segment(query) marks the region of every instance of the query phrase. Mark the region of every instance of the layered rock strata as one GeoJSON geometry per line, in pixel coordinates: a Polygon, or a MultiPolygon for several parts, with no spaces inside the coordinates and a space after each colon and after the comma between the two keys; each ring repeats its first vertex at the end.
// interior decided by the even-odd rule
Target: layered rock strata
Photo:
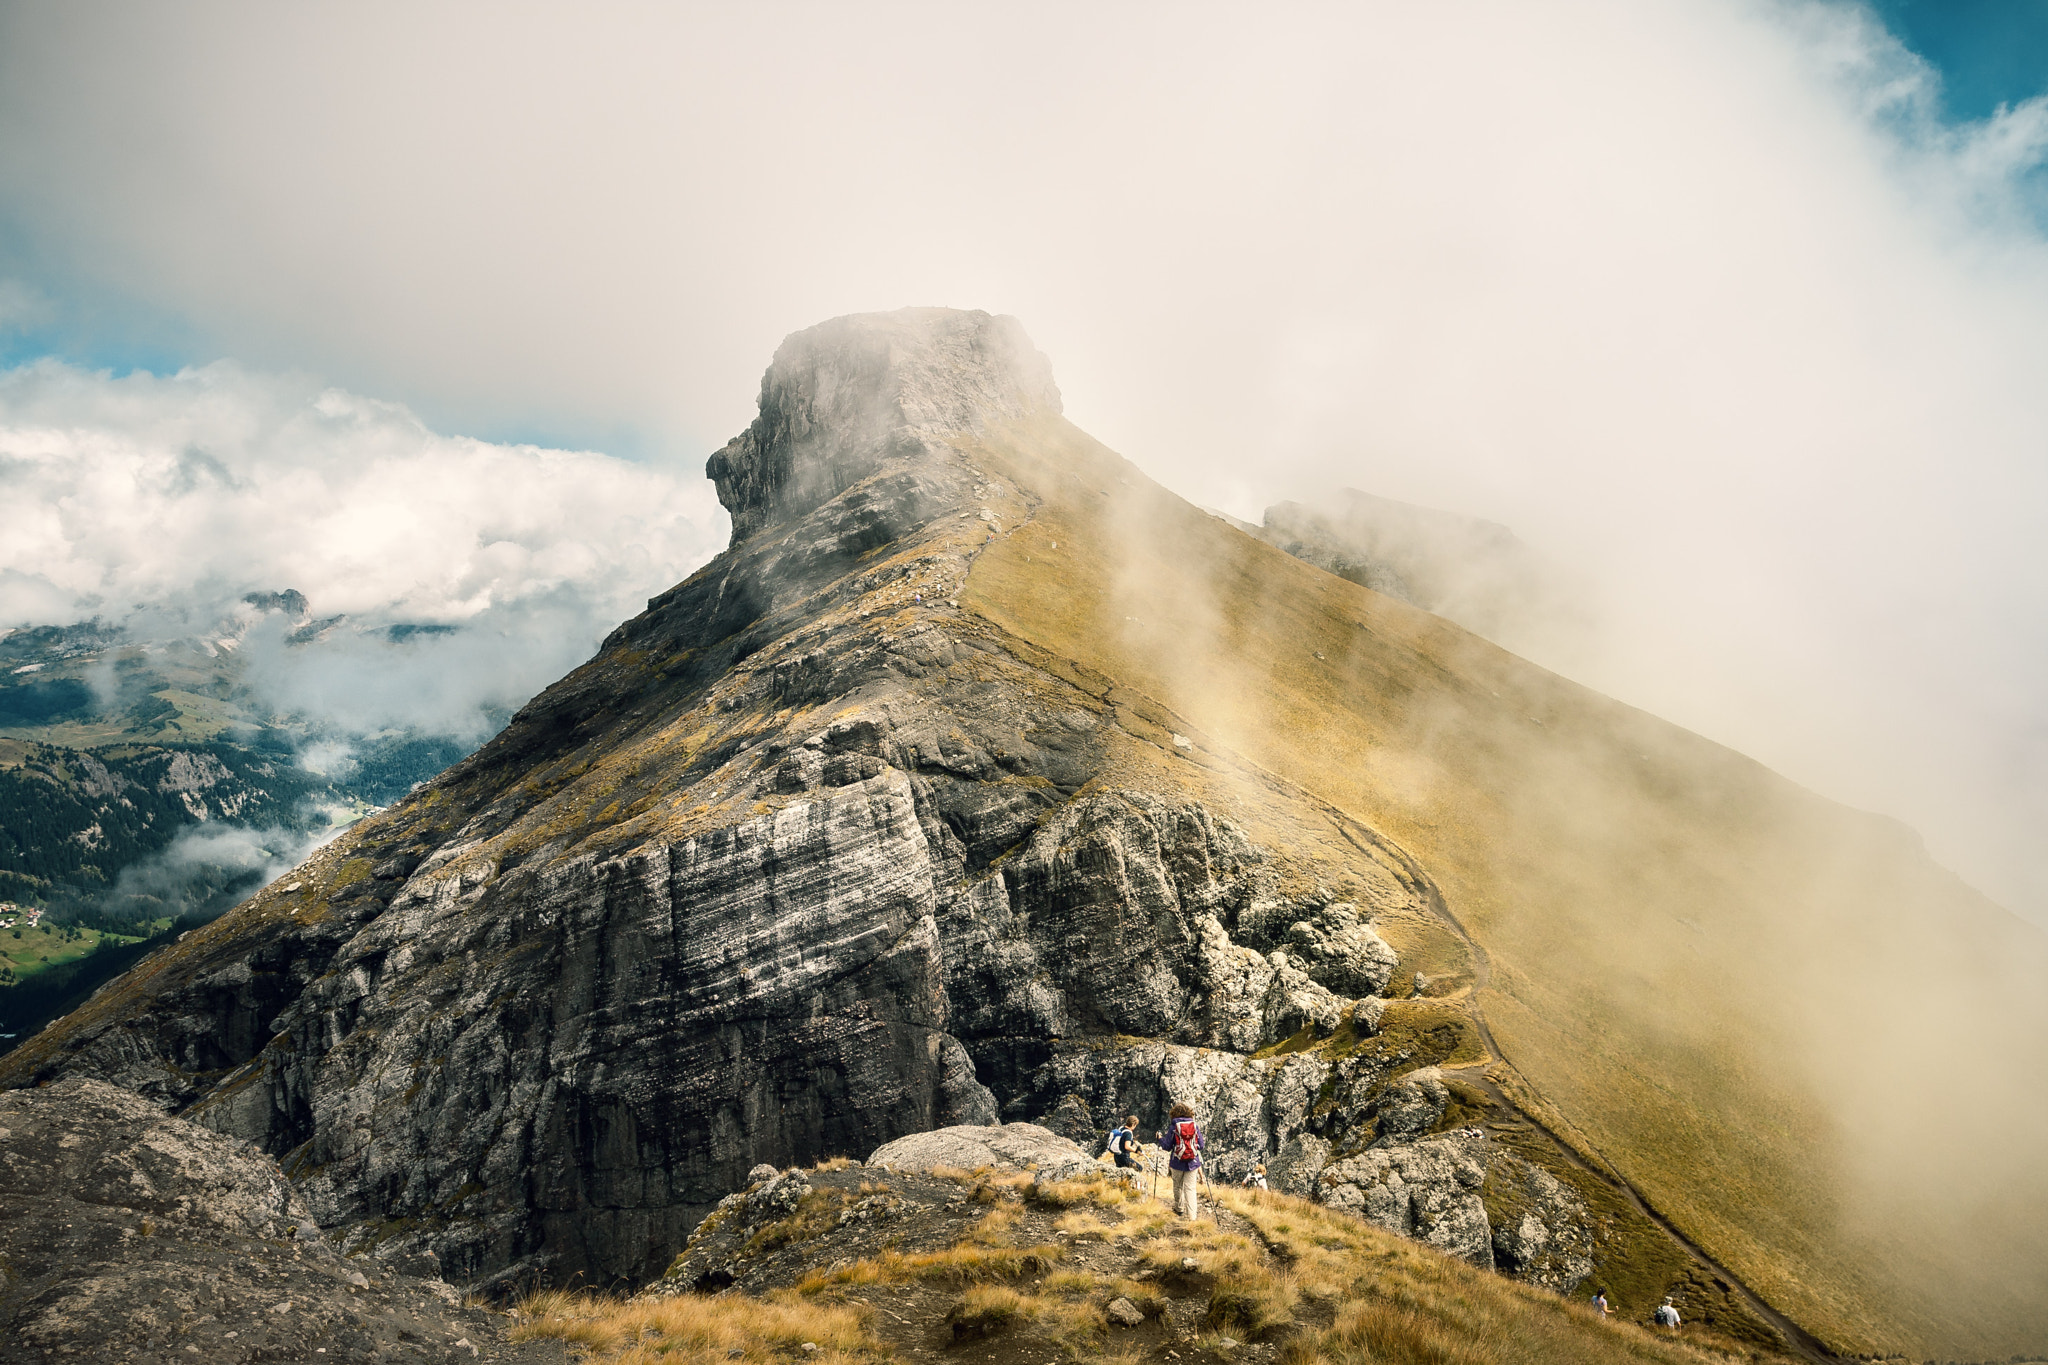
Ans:
{"type": "MultiPolygon", "coordinates": [[[[917,310],[833,322],[789,339],[763,382],[761,418],[710,462],[735,528],[732,548],[614,632],[595,659],[537,697],[482,751],[8,1058],[1,1077],[16,1085],[67,1074],[103,1077],[279,1156],[313,1214],[351,1251],[429,1249],[469,1281],[641,1283],[665,1266],[692,1226],[758,1164],[801,1165],[937,1127],[1061,1115],[1089,1142],[1124,1112],[1155,1125],[1173,1099],[1196,1104],[1226,1175],[1249,1161],[1344,1157],[1374,1139],[1378,1095],[1410,1055],[1321,1046],[1372,1038],[1396,962],[1375,918],[1420,913],[1429,889],[1408,860],[1354,838],[1335,873],[1253,839],[1225,808],[1210,754],[1144,699],[1038,653],[955,604],[977,553],[1032,513],[1033,493],[983,466],[975,433],[1020,421],[1056,421],[1059,399],[1044,363],[1008,318],[917,310]]],[[[1443,1222],[1415,1158],[1404,1169],[1403,1231],[1443,1222]]],[[[1296,796],[1253,785],[1303,826],[1324,817],[1296,796]]],[[[1456,1245],[1481,1262],[1491,1254],[1484,1230],[1456,1245]]]]}

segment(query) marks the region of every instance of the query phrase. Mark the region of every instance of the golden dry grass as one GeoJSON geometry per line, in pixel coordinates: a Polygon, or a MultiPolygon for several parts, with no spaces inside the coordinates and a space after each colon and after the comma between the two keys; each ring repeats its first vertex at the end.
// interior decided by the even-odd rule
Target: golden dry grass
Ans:
{"type": "Polygon", "coordinates": [[[578,1350],[587,1361],[611,1365],[686,1365],[691,1362],[723,1365],[732,1350],[756,1353],[762,1348],[789,1354],[808,1341],[821,1349],[805,1359],[830,1365],[849,1365],[884,1353],[859,1312],[849,1306],[821,1303],[790,1292],[758,1299],[735,1295],[712,1298],[688,1295],[665,1299],[630,1299],[549,1289],[528,1297],[518,1305],[519,1323],[509,1334],[511,1341],[554,1339],[578,1350]]]}
{"type": "Polygon", "coordinates": [[[988,1335],[1029,1327],[1036,1336],[1047,1339],[1074,1356],[1088,1355],[1108,1327],[1100,1303],[1085,1297],[1096,1285],[1094,1277],[1076,1277],[1090,1281],[1089,1289],[1076,1290],[1072,1284],[1055,1291],[1050,1279],[1036,1292],[1024,1292],[1008,1286],[980,1285],[965,1290],[952,1315],[956,1333],[988,1335]]]}
{"type": "Polygon", "coordinates": [[[1091,1212],[1075,1211],[1062,1216],[1055,1224],[1055,1228],[1078,1241],[1106,1241],[1115,1234],[1114,1227],[1103,1222],[1091,1212]]]}
{"type": "MultiPolygon", "coordinates": [[[[655,1361],[721,1361],[734,1349],[751,1358],[788,1354],[810,1341],[833,1363],[887,1358],[892,1350],[877,1334],[869,1306],[848,1294],[868,1287],[917,1283],[956,1286],[946,1321],[958,1337],[1022,1334],[1057,1358],[1098,1365],[1127,1365],[1147,1351],[1110,1325],[1104,1309],[1121,1296],[1155,1319],[1169,1308],[1163,1288],[1192,1256],[1208,1286],[1197,1323],[1205,1346],[1228,1355],[1233,1341],[1283,1341],[1285,1365],[1522,1365],[1566,1361],[1600,1365],[1727,1365],[1731,1359],[1768,1360],[1690,1331],[1680,1340],[1595,1316],[1584,1306],[1468,1266],[1441,1253],[1291,1196],[1224,1189],[1215,1200],[1253,1228],[1130,1216],[1117,1226],[1136,1252],[1129,1276],[1059,1265],[1059,1248],[1032,1243],[1014,1204],[991,1210],[948,1249],[915,1255],[889,1252],[809,1275],[798,1287],[755,1298],[734,1294],[641,1301],[552,1291],[525,1300],[514,1339],[561,1339],[592,1365],[649,1365],[655,1361]]],[[[1100,1211],[1144,1212],[1112,1185],[1098,1187],[1100,1211]]],[[[1057,1221],[1096,1220],[1098,1210],[1074,1209],[1057,1221]]]]}
{"type": "Polygon", "coordinates": [[[1260,1198],[1230,1188],[1217,1193],[1218,1202],[1251,1221],[1284,1269],[1246,1259],[1238,1240],[1219,1234],[1217,1250],[1202,1252],[1205,1268],[1215,1259],[1220,1281],[1211,1306],[1211,1326],[1237,1334],[1284,1331],[1289,1321],[1328,1320],[1328,1326],[1288,1334],[1287,1365],[1364,1365],[1368,1362],[1428,1362],[1432,1365],[1535,1365],[1539,1362],[1693,1362],[1759,1359],[1735,1343],[1707,1339],[1695,1328],[1674,1339],[1625,1322],[1600,1319],[1581,1303],[1486,1272],[1303,1200],[1276,1193],[1260,1198]]]}
{"type": "Polygon", "coordinates": [[[864,1284],[893,1283],[920,1280],[959,1284],[986,1283],[1047,1273],[1065,1254],[1057,1245],[1046,1244],[1019,1247],[967,1244],[939,1251],[916,1253],[889,1251],[839,1267],[814,1271],[798,1283],[798,1293],[814,1294],[827,1289],[864,1284]]]}
{"type": "MultiPolygon", "coordinates": [[[[2035,1345],[2048,1329],[2039,1282],[2011,1269],[2045,1260],[2038,1218],[2000,1229],[1942,1225],[1955,1214],[1935,1204],[1878,1214],[1897,1177],[1852,1183],[1851,1173],[1956,1166],[1943,1145],[1961,1137],[1894,1121],[1898,1062],[1969,1069],[1987,1106],[1972,1132],[2027,1131],[2036,1111],[1993,1071],[2048,1073],[2048,1025],[2039,993],[2009,986],[2048,973],[2048,942],[1934,865],[1906,831],[1815,797],[1746,758],[1548,673],[1444,621],[1299,562],[1176,499],[1068,424],[1054,421],[999,434],[971,454],[1043,499],[1028,523],[989,544],[961,600],[1091,690],[1110,680],[1125,743],[1102,782],[1182,789],[1213,802],[1260,840],[1339,887],[1368,860],[1318,805],[1323,801],[1389,837],[1420,862],[1492,962],[1491,984],[1477,999],[1505,1053],[1567,1135],[1626,1175],[1654,1204],[1767,1297],[1842,1349],[1992,1356],[2035,1345]],[[1974,1245],[1968,1266],[1951,1263],[1942,1234],[1962,1231],[1974,1245]],[[1265,773],[1295,785],[1309,800],[1277,797],[1265,773]],[[1192,736],[1195,750],[1176,753],[1168,732],[1192,736]]],[[[1422,960],[1458,976],[1456,945],[1409,922],[1388,928],[1410,971],[1422,960]]]]}

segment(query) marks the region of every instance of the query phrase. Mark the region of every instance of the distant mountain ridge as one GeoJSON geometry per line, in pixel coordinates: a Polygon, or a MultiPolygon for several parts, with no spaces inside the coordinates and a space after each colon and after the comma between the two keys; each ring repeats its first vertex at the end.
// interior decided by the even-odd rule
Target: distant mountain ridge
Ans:
{"type": "MultiPolygon", "coordinates": [[[[340,736],[275,711],[249,686],[241,647],[253,627],[281,616],[289,649],[312,641],[343,618],[316,619],[304,594],[289,589],[249,593],[235,613],[197,629],[141,615],[135,627],[95,621],[0,631],[0,895],[45,907],[52,922],[147,936],[155,925],[202,923],[260,885],[264,870],[288,867],[322,832],[399,798],[475,748],[474,741],[402,731],[340,736]],[[319,746],[347,757],[321,758],[319,746]]],[[[132,956],[95,956],[45,980],[0,985],[0,1034],[29,1032],[127,966],[132,956]]],[[[394,642],[439,626],[394,626],[379,631],[394,642]]]]}
{"type": "Polygon", "coordinates": [[[1595,611],[1557,565],[1541,557],[1504,525],[1346,488],[1335,490],[1315,506],[1290,501],[1268,506],[1259,525],[1217,513],[1237,528],[1337,576],[1444,617],[1498,644],[1554,662],[1580,653],[1589,641],[1595,611]]]}

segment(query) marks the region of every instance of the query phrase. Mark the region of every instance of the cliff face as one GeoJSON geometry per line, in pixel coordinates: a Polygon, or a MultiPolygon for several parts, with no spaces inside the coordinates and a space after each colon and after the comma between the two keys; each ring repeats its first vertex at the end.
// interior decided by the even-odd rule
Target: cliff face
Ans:
{"type": "MultiPolygon", "coordinates": [[[[828,323],[785,343],[763,383],[760,420],[709,462],[735,524],[733,549],[617,631],[595,660],[538,698],[484,751],[35,1042],[11,1075],[92,1074],[135,1089],[280,1155],[318,1217],[353,1248],[429,1246],[464,1276],[643,1279],[668,1261],[696,1218],[758,1163],[806,1162],[940,1126],[1061,1113],[1086,1141],[1127,1110],[1156,1123],[1170,1097],[1202,1102],[1237,1165],[1271,1155],[1308,1122],[1323,1072],[1255,1054],[1289,1040],[1368,1039],[1397,957],[1372,922],[1425,922],[1419,874],[1371,845],[1319,868],[1262,847],[1225,813],[1216,766],[1153,705],[1038,654],[955,605],[975,556],[1031,511],[1032,495],[978,466],[965,443],[1003,422],[1051,419],[1060,403],[1045,364],[1009,318],[916,310],[828,323]]],[[[1315,818],[1297,792],[1263,796],[1289,818],[1315,818]]],[[[1365,1090],[1394,1064],[1373,1061],[1350,1084],[1365,1090]]]]}
{"type": "Polygon", "coordinates": [[[2003,1077],[2040,1069],[2039,940],[1934,868],[1895,826],[1819,801],[1741,757],[1549,675],[1440,619],[1317,569],[1188,506],[1062,420],[1044,363],[1007,319],[917,310],[831,322],[786,342],[764,382],[761,418],[710,463],[736,527],[732,548],[628,622],[477,754],[0,1060],[0,1085],[82,1074],[115,1082],[277,1155],[313,1214],[352,1251],[432,1251],[462,1280],[644,1282],[751,1167],[855,1154],[933,1126],[1028,1120],[1086,1144],[1126,1114],[1149,1132],[1173,1100],[1196,1107],[1219,1179],[1264,1161],[1274,1182],[1531,1282],[1567,1289],[1592,1273],[1628,1302],[1677,1293],[1687,1317],[1766,1345],[1800,1321],[1845,1350],[1992,1355],[2029,1347],[2043,1324],[2038,1219],[1972,1220],[1970,1267],[1941,1257],[1960,1198],[1863,1221],[1849,1141],[1885,1124],[1884,1149],[2039,1207],[2030,1146],[2039,1116],[2003,1077]],[[1860,1056],[1918,1055],[1918,1019],[2002,1042],[1995,1072],[1949,1049],[1944,1078],[1982,1107],[1967,1131],[1899,1128],[1881,1068],[1843,1067],[1816,1041],[1855,1031],[1860,1056]]]}

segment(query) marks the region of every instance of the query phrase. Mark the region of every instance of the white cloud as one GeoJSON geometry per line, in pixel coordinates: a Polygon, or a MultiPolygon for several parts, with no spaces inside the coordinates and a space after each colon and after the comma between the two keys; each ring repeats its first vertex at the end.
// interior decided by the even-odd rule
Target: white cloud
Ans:
{"type": "MultiPolygon", "coordinates": [[[[2048,113],[2035,101],[1968,129],[1938,122],[1932,72],[1855,5],[1725,0],[1390,1],[1336,6],[758,6],[20,7],[0,18],[0,169],[12,237],[41,271],[185,320],[222,354],[318,369],[361,391],[401,396],[449,423],[628,426],[699,457],[746,423],[762,364],[785,332],[842,312],[931,302],[1015,312],[1053,359],[1074,419],[1197,501],[1242,513],[1337,482],[1493,519],[1608,586],[1606,649],[1558,661],[1596,685],[1737,745],[1835,796],[1904,816],[1972,880],[2048,918],[2048,877],[2034,851],[2048,805],[2048,524],[2048,250],[2030,213],[2048,113]]],[[[379,558],[405,519],[386,499],[368,528],[320,521],[323,543],[357,544],[366,597],[413,596],[379,558]]],[[[420,602],[478,603],[499,570],[471,550],[436,560],[420,602]]],[[[522,548],[512,580],[552,573],[522,548]]]]}
{"type": "Polygon", "coordinates": [[[213,912],[286,874],[345,829],[346,825],[322,825],[309,829],[207,823],[182,829],[165,848],[122,869],[114,888],[99,899],[102,910],[118,920],[213,912]]]}
{"type": "Polygon", "coordinates": [[[398,723],[474,736],[488,708],[514,706],[586,656],[602,635],[711,554],[723,540],[723,517],[700,473],[634,464],[599,454],[499,445],[433,433],[406,409],[297,379],[217,364],[161,378],[139,373],[121,379],[47,362],[0,374],[0,497],[12,511],[0,551],[0,619],[13,623],[68,622],[93,615],[133,624],[146,636],[200,630],[239,614],[250,678],[276,703],[356,733],[398,723]],[[348,616],[350,626],[306,647],[284,648],[287,621],[239,605],[244,593],[299,590],[316,617],[348,616]],[[457,626],[395,645],[378,628],[396,624],[457,626]]]}

